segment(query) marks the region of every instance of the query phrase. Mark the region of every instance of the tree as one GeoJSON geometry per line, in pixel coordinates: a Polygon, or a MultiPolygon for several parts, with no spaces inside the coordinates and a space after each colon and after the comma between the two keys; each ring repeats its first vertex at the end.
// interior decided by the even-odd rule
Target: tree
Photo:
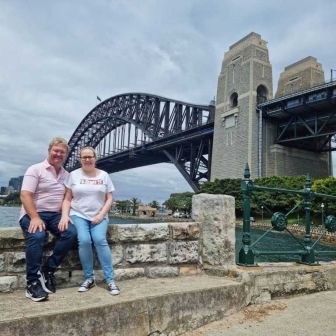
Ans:
{"type": "Polygon", "coordinates": [[[137,207],[139,206],[140,202],[140,200],[136,198],[132,198],[130,201],[130,205],[132,209],[132,215],[135,216],[136,214],[137,207]]]}
{"type": "Polygon", "coordinates": [[[159,202],[158,202],[155,200],[153,200],[149,205],[150,207],[158,209],[160,206],[159,202]]]}
{"type": "MultiPolygon", "coordinates": [[[[280,211],[287,212],[301,200],[297,195],[280,192],[257,191],[252,193],[251,202],[251,208],[255,213],[260,215],[261,211],[261,205],[264,205],[272,211],[280,211]]],[[[206,182],[201,186],[200,193],[221,194],[231,195],[231,196],[235,197],[236,216],[241,216],[243,212],[243,204],[241,188],[241,179],[223,179],[221,180],[217,179],[211,183],[210,181],[206,182]]],[[[286,176],[272,176],[270,177],[265,177],[256,179],[252,182],[257,185],[277,188],[294,189],[303,189],[305,177],[303,176],[290,177],[286,176]]]]}
{"type": "MultiPolygon", "coordinates": [[[[259,191],[254,193],[253,203],[252,206],[254,210],[259,215],[261,211],[261,205],[265,205],[267,207],[273,212],[280,211],[286,213],[290,210],[296,205],[301,203],[302,197],[296,194],[291,194],[284,192],[277,192],[259,191]]],[[[305,176],[271,176],[269,177],[258,178],[254,180],[254,184],[258,185],[263,186],[286,189],[294,189],[299,190],[304,188],[305,176]]]]}
{"type": "Polygon", "coordinates": [[[191,212],[192,204],[192,196],[195,194],[191,192],[186,192],[182,193],[174,193],[170,195],[170,198],[163,203],[167,208],[173,211],[173,212],[178,210],[183,212],[190,213],[191,212]]]}
{"type": "Polygon", "coordinates": [[[3,200],[3,204],[12,205],[21,205],[20,194],[20,192],[12,192],[3,200]]]}
{"type": "MultiPolygon", "coordinates": [[[[329,178],[313,180],[312,189],[314,192],[326,194],[336,196],[336,178],[334,177],[327,177],[329,178]]],[[[313,205],[313,209],[317,212],[321,212],[321,203],[324,203],[325,207],[324,211],[325,211],[326,214],[335,214],[336,210],[336,201],[330,199],[318,197],[314,199],[313,205]]]]}
{"type": "Polygon", "coordinates": [[[130,209],[131,204],[129,200],[117,200],[116,203],[116,208],[122,213],[128,212],[129,207],[130,209]]]}

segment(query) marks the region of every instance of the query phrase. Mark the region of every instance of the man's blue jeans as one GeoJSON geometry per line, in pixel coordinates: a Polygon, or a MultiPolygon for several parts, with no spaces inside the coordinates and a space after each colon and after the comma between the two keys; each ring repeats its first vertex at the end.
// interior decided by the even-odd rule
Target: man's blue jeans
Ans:
{"type": "Polygon", "coordinates": [[[37,230],[35,233],[29,233],[28,228],[30,224],[30,217],[26,214],[20,221],[20,225],[26,238],[26,271],[27,283],[30,283],[39,279],[37,273],[40,270],[42,265],[43,249],[45,243],[48,235],[47,231],[50,231],[53,235],[57,237],[56,244],[55,242],[53,253],[47,260],[45,266],[50,270],[55,271],[69,251],[75,244],[77,235],[75,226],[70,224],[69,224],[68,229],[62,232],[58,231],[58,226],[61,216],[61,214],[57,212],[39,212],[39,216],[44,222],[46,227],[46,231],[42,231],[37,230]]]}
{"type": "Polygon", "coordinates": [[[108,220],[104,219],[100,224],[93,224],[88,220],[72,214],[71,218],[77,230],[78,235],[79,255],[85,278],[86,279],[94,279],[93,262],[93,258],[92,241],[95,247],[99,261],[101,265],[106,283],[111,282],[114,278],[113,272],[112,255],[106,237],[108,225],[108,220]]]}

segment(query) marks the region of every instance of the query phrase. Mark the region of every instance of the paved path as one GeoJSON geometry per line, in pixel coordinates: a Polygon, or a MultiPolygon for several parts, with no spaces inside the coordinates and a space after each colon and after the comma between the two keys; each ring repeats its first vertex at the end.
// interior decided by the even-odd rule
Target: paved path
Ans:
{"type": "Polygon", "coordinates": [[[183,334],[183,336],[265,336],[336,336],[336,291],[330,291],[282,299],[274,300],[267,304],[249,306],[241,311],[222,320],[214,322],[193,331],[183,334]]]}

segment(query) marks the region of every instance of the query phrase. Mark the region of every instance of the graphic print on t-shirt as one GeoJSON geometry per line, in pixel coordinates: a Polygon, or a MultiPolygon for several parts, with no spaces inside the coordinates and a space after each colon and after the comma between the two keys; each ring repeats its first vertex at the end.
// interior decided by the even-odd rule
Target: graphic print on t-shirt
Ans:
{"type": "Polygon", "coordinates": [[[104,183],[102,179],[93,180],[87,179],[80,179],[80,184],[98,185],[102,185],[104,183]]]}

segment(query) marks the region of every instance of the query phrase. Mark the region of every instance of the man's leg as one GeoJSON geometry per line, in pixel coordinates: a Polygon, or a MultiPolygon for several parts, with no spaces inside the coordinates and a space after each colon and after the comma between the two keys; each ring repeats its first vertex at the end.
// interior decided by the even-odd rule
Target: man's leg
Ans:
{"type": "Polygon", "coordinates": [[[77,234],[75,226],[69,223],[68,229],[64,231],[60,232],[58,229],[59,222],[61,217],[61,213],[48,212],[39,214],[46,224],[46,229],[50,231],[54,235],[58,238],[55,243],[52,255],[47,259],[45,266],[50,270],[54,272],[61,263],[70,250],[72,249],[77,239],[77,234]]]}
{"type": "Polygon", "coordinates": [[[38,271],[40,270],[41,266],[43,253],[43,249],[45,241],[47,234],[45,231],[40,231],[38,230],[34,233],[29,233],[28,228],[30,224],[30,219],[28,215],[26,215],[20,220],[20,225],[23,231],[26,238],[26,268],[27,282],[29,283],[38,280],[38,271]]]}
{"type": "Polygon", "coordinates": [[[54,235],[57,237],[54,247],[52,255],[48,257],[44,266],[43,267],[43,273],[45,280],[45,290],[49,293],[54,293],[56,290],[54,279],[54,273],[65,257],[75,244],[77,238],[76,229],[74,225],[70,224],[69,225],[67,230],[60,232],[58,229],[58,225],[61,217],[61,213],[49,212],[41,213],[39,214],[46,224],[46,229],[50,231],[54,235]]]}
{"type": "Polygon", "coordinates": [[[20,220],[20,225],[23,231],[26,238],[26,273],[27,287],[26,296],[34,301],[41,301],[47,298],[48,295],[42,288],[39,281],[39,274],[41,266],[43,253],[43,249],[47,234],[45,231],[40,231],[38,230],[34,233],[29,233],[28,230],[30,223],[30,218],[27,214],[20,220]]]}

